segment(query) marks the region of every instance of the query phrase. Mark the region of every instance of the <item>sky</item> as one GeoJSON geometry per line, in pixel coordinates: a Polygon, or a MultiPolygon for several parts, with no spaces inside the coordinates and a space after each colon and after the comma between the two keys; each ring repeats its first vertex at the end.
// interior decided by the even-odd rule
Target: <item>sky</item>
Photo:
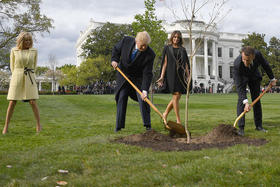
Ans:
{"type": "MultiPolygon", "coordinates": [[[[42,0],[41,9],[41,13],[53,19],[54,29],[50,29],[50,33],[44,33],[43,36],[37,35],[33,46],[39,50],[38,66],[49,66],[48,59],[49,55],[55,56],[58,67],[67,64],[72,64],[76,65],[76,50],[75,45],[81,31],[85,31],[91,19],[98,22],[129,23],[134,22],[134,16],[145,12],[144,0],[57,0],[42,0]]],[[[242,33],[245,34],[254,32],[266,34],[265,39],[267,43],[272,36],[280,38],[280,24],[279,20],[280,14],[280,5],[279,0],[229,0],[225,5],[222,14],[231,10],[222,21],[218,25],[219,31],[224,32],[242,33]]],[[[180,3],[183,0],[157,0],[155,7],[157,18],[166,20],[170,22],[174,21],[174,17],[170,10],[170,6],[174,9],[179,18],[185,18],[181,14],[182,7],[180,3]]],[[[196,16],[198,19],[202,17],[206,19],[210,9],[201,9],[200,13],[196,16]]],[[[188,2],[191,0],[184,0],[188,2]]]]}

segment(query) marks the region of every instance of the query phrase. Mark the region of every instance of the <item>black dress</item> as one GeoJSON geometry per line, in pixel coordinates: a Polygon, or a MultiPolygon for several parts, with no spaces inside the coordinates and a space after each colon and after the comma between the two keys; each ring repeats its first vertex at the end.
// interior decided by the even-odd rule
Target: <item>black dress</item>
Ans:
{"type": "Polygon", "coordinates": [[[172,45],[168,45],[164,47],[162,58],[163,57],[161,68],[161,70],[164,63],[165,57],[166,55],[167,59],[167,66],[164,79],[164,85],[162,91],[162,92],[169,93],[180,92],[178,93],[184,94],[186,93],[187,85],[186,80],[187,82],[187,75],[185,70],[187,62],[188,68],[190,67],[189,62],[188,56],[185,47],[173,48],[172,45]]]}

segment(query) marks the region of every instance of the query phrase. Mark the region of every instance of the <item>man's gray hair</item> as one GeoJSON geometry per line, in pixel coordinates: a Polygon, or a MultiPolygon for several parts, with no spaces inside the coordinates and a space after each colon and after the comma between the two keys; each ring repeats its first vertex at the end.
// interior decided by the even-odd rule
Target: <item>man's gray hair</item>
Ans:
{"type": "Polygon", "coordinates": [[[144,31],[142,32],[138,32],[135,39],[137,41],[143,42],[145,44],[149,44],[151,41],[150,34],[149,36],[148,32],[144,31]]]}

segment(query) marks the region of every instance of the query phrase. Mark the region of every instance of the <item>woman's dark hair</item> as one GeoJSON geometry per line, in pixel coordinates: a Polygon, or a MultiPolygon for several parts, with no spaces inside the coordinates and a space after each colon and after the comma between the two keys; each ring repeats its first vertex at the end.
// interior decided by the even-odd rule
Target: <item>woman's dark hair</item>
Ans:
{"type": "Polygon", "coordinates": [[[176,31],[173,31],[170,38],[169,39],[169,44],[173,44],[173,39],[176,34],[177,34],[179,38],[179,42],[178,45],[181,46],[183,45],[182,33],[178,30],[174,30],[176,31]]]}

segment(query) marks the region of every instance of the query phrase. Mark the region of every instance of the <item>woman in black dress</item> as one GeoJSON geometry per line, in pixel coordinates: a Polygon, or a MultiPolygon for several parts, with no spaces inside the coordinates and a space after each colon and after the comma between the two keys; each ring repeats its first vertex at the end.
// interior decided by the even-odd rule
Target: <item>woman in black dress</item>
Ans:
{"type": "Polygon", "coordinates": [[[172,93],[172,98],[163,114],[166,121],[169,113],[173,107],[176,117],[177,123],[181,123],[179,112],[179,102],[181,95],[186,93],[187,86],[187,82],[189,75],[189,61],[188,56],[186,50],[183,46],[183,42],[182,35],[180,31],[174,31],[171,35],[169,40],[169,44],[164,47],[163,54],[163,58],[161,68],[161,75],[157,82],[159,87],[165,87],[165,91],[172,93]]]}

